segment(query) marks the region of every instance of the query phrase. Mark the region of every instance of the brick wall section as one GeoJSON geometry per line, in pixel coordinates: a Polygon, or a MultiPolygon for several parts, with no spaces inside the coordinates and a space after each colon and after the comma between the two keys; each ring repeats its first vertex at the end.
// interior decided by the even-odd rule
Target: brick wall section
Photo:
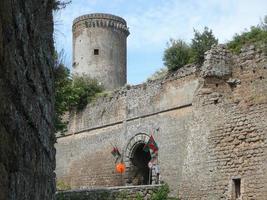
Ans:
{"type": "Polygon", "coordinates": [[[266,103],[267,99],[266,62],[266,57],[252,47],[243,50],[242,57],[235,60],[232,69],[232,76],[220,76],[214,75],[206,77],[203,81],[203,85],[198,91],[193,103],[194,107],[194,121],[192,129],[197,131],[190,131],[190,142],[187,148],[191,150],[188,151],[187,160],[183,166],[183,174],[179,189],[181,197],[192,199],[232,199],[232,178],[241,178],[241,187],[242,199],[266,199],[266,154],[266,131],[267,107],[266,103]],[[257,60],[256,57],[261,58],[257,60]]]}
{"type": "Polygon", "coordinates": [[[5,0],[1,0],[0,5],[0,200],[53,200],[55,191],[55,151],[54,147],[55,137],[53,131],[53,89],[52,74],[53,58],[52,54],[54,50],[53,43],[53,25],[52,10],[53,2],[49,0],[40,1],[36,0],[13,1],[5,0]]]}
{"type": "Polygon", "coordinates": [[[71,115],[70,130],[64,137],[58,138],[57,151],[57,178],[69,184],[72,188],[119,185],[123,184],[114,169],[114,160],[110,152],[112,147],[110,143],[117,144],[121,151],[125,151],[128,144],[132,137],[139,133],[153,134],[159,146],[159,161],[162,179],[170,185],[172,195],[179,196],[183,199],[211,199],[233,199],[232,179],[241,177],[241,191],[243,199],[255,199],[264,200],[266,192],[266,131],[267,69],[266,53],[252,46],[244,48],[239,56],[234,56],[223,46],[218,46],[207,52],[206,60],[200,71],[195,68],[182,69],[174,75],[170,75],[160,80],[116,91],[112,96],[100,99],[90,105],[82,112],[71,115]]]}

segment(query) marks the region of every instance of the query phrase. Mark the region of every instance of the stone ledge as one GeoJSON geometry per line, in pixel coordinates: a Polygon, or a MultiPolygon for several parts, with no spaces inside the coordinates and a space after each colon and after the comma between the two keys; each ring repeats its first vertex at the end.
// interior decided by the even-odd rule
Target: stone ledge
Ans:
{"type": "Polygon", "coordinates": [[[137,186],[128,186],[106,187],[100,188],[84,189],[80,189],[64,191],[58,191],[56,194],[56,199],[58,200],[63,199],[67,199],[71,200],[80,199],[103,200],[111,200],[131,199],[135,199],[138,195],[143,199],[149,200],[155,192],[159,190],[159,188],[163,185],[141,185],[137,186]]]}

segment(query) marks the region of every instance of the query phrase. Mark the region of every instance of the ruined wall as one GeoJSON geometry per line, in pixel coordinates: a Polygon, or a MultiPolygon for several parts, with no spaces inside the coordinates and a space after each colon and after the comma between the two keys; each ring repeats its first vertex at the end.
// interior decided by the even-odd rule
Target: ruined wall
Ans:
{"type": "Polygon", "coordinates": [[[52,55],[53,51],[53,29],[52,8],[53,4],[52,0],[36,1],[29,0],[19,1],[0,0],[0,5],[0,200],[49,200],[54,199],[55,186],[54,181],[55,156],[53,126],[52,122],[53,110],[52,71],[53,59],[52,55]]]}
{"type": "Polygon", "coordinates": [[[62,199],[75,200],[77,199],[82,200],[89,200],[87,199],[94,200],[126,200],[124,199],[136,200],[140,199],[140,198],[148,200],[152,199],[153,195],[160,189],[160,185],[149,185],[145,186],[138,186],[116,187],[107,188],[89,189],[79,190],[61,191],[57,192],[56,197],[57,200],[64,200],[62,199]]]}
{"type": "Polygon", "coordinates": [[[172,78],[137,86],[127,89],[120,90],[110,96],[101,98],[91,104],[82,112],[78,112],[72,116],[69,126],[69,132],[63,137],[58,138],[56,146],[57,150],[57,179],[63,181],[68,184],[73,188],[97,186],[112,186],[125,184],[127,174],[125,174],[122,181],[120,176],[115,171],[115,160],[110,153],[112,149],[112,144],[118,146],[121,152],[127,153],[131,146],[128,146],[129,141],[138,134],[144,133],[149,135],[153,133],[158,143],[160,150],[159,156],[161,165],[162,176],[172,184],[174,188],[179,176],[179,163],[182,163],[184,158],[185,141],[187,137],[186,122],[190,120],[192,110],[191,105],[195,91],[198,86],[198,82],[193,72],[194,68],[172,78]]]}
{"type": "Polygon", "coordinates": [[[213,48],[208,54],[210,60],[205,62],[202,68],[203,84],[197,92],[193,102],[194,108],[194,114],[190,129],[188,133],[188,139],[186,161],[183,163],[182,178],[179,183],[179,195],[185,199],[233,199],[233,179],[241,179],[241,191],[242,199],[257,199],[261,200],[266,199],[266,164],[264,163],[266,159],[266,138],[267,134],[266,130],[267,110],[267,70],[266,53],[260,50],[256,50],[253,46],[244,49],[239,57],[232,57],[223,47],[217,48],[213,48]]]}
{"type": "MultiPolygon", "coordinates": [[[[160,80],[120,90],[107,97],[99,99],[88,106],[83,112],[73,113],[70,118],[69,131],[65,136],[58,138],[57,151],[57,178],[69,184],[72,188],[102,186],[111,186],[125,184],[125,179],[121,180],[114,170],[115,164],[110,152],[112,148],[111,143],[116,144],[123,151],[127,167],[130,167],[127,158],[130,145],[145,136],[138,133],[153,134],[159,146],[159,160],[162,180],[168,183],[171,188],[172,195],[179,196],[183,199],[211,199],[234,199],[233,188],[233,179],[241,179],[241,194],[243,199],[255,199],[263,200],[266,196],[266,151],[267,87],[266,52],[257,49],[253,46],[245,48],[239,56],[234,56],[222,46],[218,46],[207,52],[206,61],[198,72],[193,68],[184,68],[160,80]]],[[[130,175],[125,172],[124,177],[130,175]]]]}

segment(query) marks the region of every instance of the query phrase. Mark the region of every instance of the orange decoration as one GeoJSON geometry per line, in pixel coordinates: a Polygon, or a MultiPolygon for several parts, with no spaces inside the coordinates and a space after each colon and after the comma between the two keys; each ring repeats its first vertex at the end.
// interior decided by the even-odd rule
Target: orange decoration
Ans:
{"type": "Polygon", "coordinates": [[[118,163],[116,166],[116,170],[117,172],[122,174],[123,173],[125,172],[125,164],[123,163],[118,163]]]}

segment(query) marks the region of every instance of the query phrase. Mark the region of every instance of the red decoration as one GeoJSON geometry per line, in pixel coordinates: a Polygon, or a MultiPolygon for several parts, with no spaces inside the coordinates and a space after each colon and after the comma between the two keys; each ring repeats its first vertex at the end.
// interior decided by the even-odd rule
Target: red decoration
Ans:
{"type": "Polygon", "coordinates": [[[123,163],[118,163],[116,166],[116,170],[117,172],[122,174],[123,173],[125,172],[125,164],[123,163]]]}

